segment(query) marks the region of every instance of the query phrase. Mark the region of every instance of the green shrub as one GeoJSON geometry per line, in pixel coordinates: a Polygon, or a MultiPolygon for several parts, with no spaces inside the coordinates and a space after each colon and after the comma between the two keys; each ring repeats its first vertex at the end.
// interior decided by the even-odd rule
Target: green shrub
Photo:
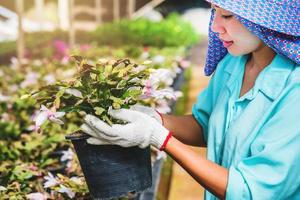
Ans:
{"type": "Polygon", "coordinates": [[[183,20],[176,14],[172,14],[167,18],[159,22],[153,22],[149,20],[143,18],[135,20],[122,20],[118,22],[110,23],[105,24],[96,29],[93,33],[93,38],[97,41],[99,45],[108,45],[115,46],[126,45],[130,44],[133,45],[154,46],[158,47],[173,46],[188,46],[198,42],[199,36],[195,31],[191,25],[187,22],[183,20]]]}

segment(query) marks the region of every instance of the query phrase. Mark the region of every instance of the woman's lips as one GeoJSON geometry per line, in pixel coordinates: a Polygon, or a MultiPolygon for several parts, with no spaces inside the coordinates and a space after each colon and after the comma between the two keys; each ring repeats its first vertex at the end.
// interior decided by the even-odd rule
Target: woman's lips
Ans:
{"type": "Polygon", "coordinates": [[[230,47],[233,43],[233,41],[221,41],[223,42],[223,46],[226,48],[230,47]]]}

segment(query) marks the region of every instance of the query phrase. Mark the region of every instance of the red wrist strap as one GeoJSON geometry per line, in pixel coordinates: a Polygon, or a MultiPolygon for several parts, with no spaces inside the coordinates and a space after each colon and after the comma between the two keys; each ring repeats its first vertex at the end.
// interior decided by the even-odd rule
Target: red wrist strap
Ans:
{"type": "Polygon", "coordinates": [[[155,110],[159,115],[161,119],[162,123],[163,126],[164,124],[164,122],[162,114],[156,110],[155,110]]]}
{"type": "Polygon", "coordinates": [[[164,150],[169,140],[172,136],[172,134],[173,134],[170,130],[163,144],[160,148],[159,150],[162,151],[164,150]]]}

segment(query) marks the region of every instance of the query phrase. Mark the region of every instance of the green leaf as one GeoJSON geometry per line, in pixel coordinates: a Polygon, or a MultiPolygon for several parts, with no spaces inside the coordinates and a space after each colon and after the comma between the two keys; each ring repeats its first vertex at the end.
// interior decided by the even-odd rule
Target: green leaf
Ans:
{"type": "Polygon", "coordinates": [[[115,109],[120,109],[121,107],[121,105],[119,103],[113,102],[112,107],[115,109]]]}
{"type": "Polygon", "coordinates": [[[123,98],[124,96],[125,98],[128,97],[136,97],[142,94],[142,91],[140,90],[135,89],[133,90],[128,90],[123,94],[123,98]]]}
{"type": "Polygon", "coordinates": [[[120,99],[122,98],[113,97],[115,96],[110,96],[109,100],[110,99],[113,100],[114,103],[117,103],[122,105],[123,103],[124,105],[124,100],[120,99]]]}
{"type": "Polygon", "coordinates": [[[100,107],[95,107],[94,110],[95,110],[95,114],[100,116],[105,110],[104,108],[100,107]]]}
{"type": "Polygon", "coordinates": [[[56,97],[54,103],[55,108],[59,108],[60,106],[60,101],[61,103],[60,99],[63,95],[65,93],[65,89],[61,89],[63,90],[58,91],[56,95],[56,97]]]}
{"type": "Polygon", "coordinates": [[[119,89],[124,88],[126,85],[127,81],[126,80],[122,80],[118,83],[116,88],[119,89]]]}
{"type": "Polygon", "coordinates": [[[82,56],[72,55],[71,54],[71,58],[75,59],[76,62],[79,66],[80,64],[83,60],[83,57],[82,56]]]}
{"type": "Polygon", "coordinates": [[[104,114],[103,119],[103,120],[107,122],[110,126],[114,124],[113,123],[106,114],[105,116],[104,114]]]}
{"type": "Polygon", "coordinates": [[[112,65],[107,65],[105,66],[104,75],[106,78],[111,74],[113,67],[112,65]]]}
{"type": "Polygon", "coordinates": [[[118,81],[108,80],[105,82],[109,85],[114,85],[118,84],[118,81]]]}
{"type": "Polygon", "coordinates": [[[24,99],[26,99],[30,97],[32,95],[28,94],[24,94],[26,95],[23,95],[19,98],[23,100],[24,99]]]}

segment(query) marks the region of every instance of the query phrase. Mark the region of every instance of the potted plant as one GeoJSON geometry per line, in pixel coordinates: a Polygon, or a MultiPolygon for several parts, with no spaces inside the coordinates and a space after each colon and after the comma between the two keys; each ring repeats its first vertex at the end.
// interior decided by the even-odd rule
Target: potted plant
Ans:
{"type": "MultiPolygon", "coordinates": [[[[155,78],[151,77],[151,72],[156,71],[145,63],[140,65],[132,63],[129,59],[109,60],[99,60],[96,62],[88,61],[79,56],[74,56],[77,66],[77,73],[73,80],[66,82],[58,82],[52,85],[45,86],[33,92],[29,95],[23,96],[24,99],[30,96],[35,99],[37,103],[41,105],[40,111],[35,118],[35,129],[40,132],[45,121],[50,121],[61,124],[68,123],[68,115],[72,115],[73,122],[75,117],[79,125],[83,123],[84,114],[93,114],[110,124],[115,123],[125,123],[108,116],[108,110],[110,106],[115,109],[128,108],[138,102],[152,102],[148,99],[154,98],[175,98],[173,91],[168,89],[164,89],[155,78]]],[[[150,148],[142,149],[135,147],[127,148],[111,145],[98,146],[89,144],[85,141],[89,136],[79,131],[65,137],[71,140],[74,146],[89,188],[92,198],[108,199],[125,195],[129,192],[136,192],[141,191],[151,186],[151,171],[150,148]]]]}

